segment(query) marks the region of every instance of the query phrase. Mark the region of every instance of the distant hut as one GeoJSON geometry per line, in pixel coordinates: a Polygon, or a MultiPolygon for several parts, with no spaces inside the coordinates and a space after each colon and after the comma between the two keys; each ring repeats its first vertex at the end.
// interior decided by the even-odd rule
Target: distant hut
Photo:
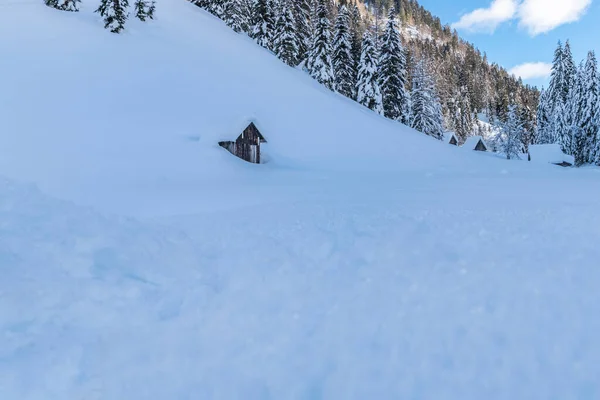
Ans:
{"type": "Polygon", "coordinates": [[[488,147],[487,145],[481,136],[472,136],[468,138],[467,139],[462,147],[466,148],[466,149],[478,151],[484,151],[482,152],[488,151],[488,147]]]}
{"type": "Polygon", "coordinates": [[[261,143],[267,143],[264,137],[258,129],[254,122],[251,122],[243,131],[235,141],[223,141],[219,142],[220,146],[226,149],[231,153],[247,162],[259,164],[261,163],[261,143]]]}
{"type": "Polygon", "coordinates": [[[540,145],[529,145],[529,161],[537,163],[548,163],[564,167],[569,167],[574,165],[574,157],[569,155],[564,154],[558,144],[544,144],[540,145]]]}
{"type": "Polygon", "coordinates": [[[458,140],[454,132],[445,132],[443,135],[444,142],[451,145],[458,146],[458,140]]]}

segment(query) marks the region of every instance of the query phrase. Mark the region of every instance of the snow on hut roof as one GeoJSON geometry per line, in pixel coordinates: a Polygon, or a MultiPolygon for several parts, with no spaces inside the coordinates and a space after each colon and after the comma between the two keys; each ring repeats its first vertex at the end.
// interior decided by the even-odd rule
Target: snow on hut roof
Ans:
{"type": "Polygon", "coordinates": [[[449,143],[453,136],[456,139],[454,140],[458,140],[455,133],[450,131],[448,132],[444,132],[443,134],[443,138],[445,143],[449,143]]]}
{"type": "Polygon", "coordinates": [[[564,154],[558,144],[542,144],[540,145],[529,145],[529,153],[531,157],[532,162],[560,164],[564,162],[574,165],[574,157],[569,155],[564,154]]]}
{"type": "Polygon", "coordinates": [[[470,150],[475,150],[477,144],[481,141],[486,148],[487,149],[489,148],[482,136],[471,136],[466,140],[462,147],[463,147],[470,150]]]}

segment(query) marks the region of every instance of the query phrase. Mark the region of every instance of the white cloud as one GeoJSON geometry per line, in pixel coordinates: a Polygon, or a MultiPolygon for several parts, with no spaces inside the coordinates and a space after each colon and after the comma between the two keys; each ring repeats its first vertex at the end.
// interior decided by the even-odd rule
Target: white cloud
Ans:
{"type": "Polygon", "coordinates": [[[550,31],[561,25],[579,20],[586,12],[592,1],[593,0],[524,0],[519,8],[518,15],[520,21],[520,25],[528,30],[531,35],[536,35],[550,31]]]}
{"type": "Polygon", "coordinates": [[[561,25],[578,21],[587,11],[593,0],[493,0],[488,8],[480,8],[462,16],[459,21],[453,24],[453,28],[484,32],[493,33],[500,24],[515,19],[519,19],[519,26],[524,28],[533,36],[551,31],[561,25]]]}
{"type": "Polygon", "coordinates": [[[514,67],[508,72],[518,77],[521,77],[523,80],[539,78],[545,78],[549,77],[551,73],[552,65],[548,63],[540,62],[536,62],[532,63],[525,63],[514,67]]]}
{"type": "Polygon", "coordinates": [[[480,8],[462,16],[459,21],[453,24],[453,28],[460,29],[464,29],[474,31],[484,31],[492,33],[503,22],[513,19],[517,11],[517,0],[493,0],[491,4],[488,8],[480,8]]]}

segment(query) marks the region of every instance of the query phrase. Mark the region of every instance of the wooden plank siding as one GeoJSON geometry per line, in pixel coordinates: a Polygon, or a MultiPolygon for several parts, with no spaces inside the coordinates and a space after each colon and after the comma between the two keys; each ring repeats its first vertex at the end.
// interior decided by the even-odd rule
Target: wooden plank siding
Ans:
{"type": "Polygon", "coordinates": [[[266,143],[266,141],[253,122],[248,125],[248,126],[235,141],[225,141],[219,142],[220,146],[226,149],[231,153],[247,162],[259,164],[261,163],[261,156],[260,147],[261,143],[266,143]]]}

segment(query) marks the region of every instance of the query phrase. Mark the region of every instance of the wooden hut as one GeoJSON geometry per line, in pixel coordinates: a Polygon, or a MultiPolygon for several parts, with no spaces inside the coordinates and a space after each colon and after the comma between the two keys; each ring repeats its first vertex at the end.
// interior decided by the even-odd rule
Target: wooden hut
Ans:
{"type": "Polygon", "coordinates": [[[540,145],[529,145],[529,161],[540,163],[548,163],[564,167],[569,167],[574,165],[574,157],[563,153],[560,146],[557,144],[544,144],[540,145]]]}
{"type": "Polygon", "coordinates": [[[487,145],[481,136],[472,136],[468,138],[467,139],[464,144],[463,147],[470,150],[481,151],[488,151],[488,147],[487,145]]]}
{"type": "Polygon", "coordinates": [[[445,132],[443,135],[444,142],[451,145],[458,146],[458,140],[454,132],[445,132]]]}
{"type": "Polygon", "coordinates": [[[223,141],[219,142],[220,146],[226,149],[231,153],[247,162],[259,164],[261,163],[261,151],[260,149],[261,143],[266,143],[266,140],[256,126],[254,122],[251,122],[235,141],[223,141]]]}

